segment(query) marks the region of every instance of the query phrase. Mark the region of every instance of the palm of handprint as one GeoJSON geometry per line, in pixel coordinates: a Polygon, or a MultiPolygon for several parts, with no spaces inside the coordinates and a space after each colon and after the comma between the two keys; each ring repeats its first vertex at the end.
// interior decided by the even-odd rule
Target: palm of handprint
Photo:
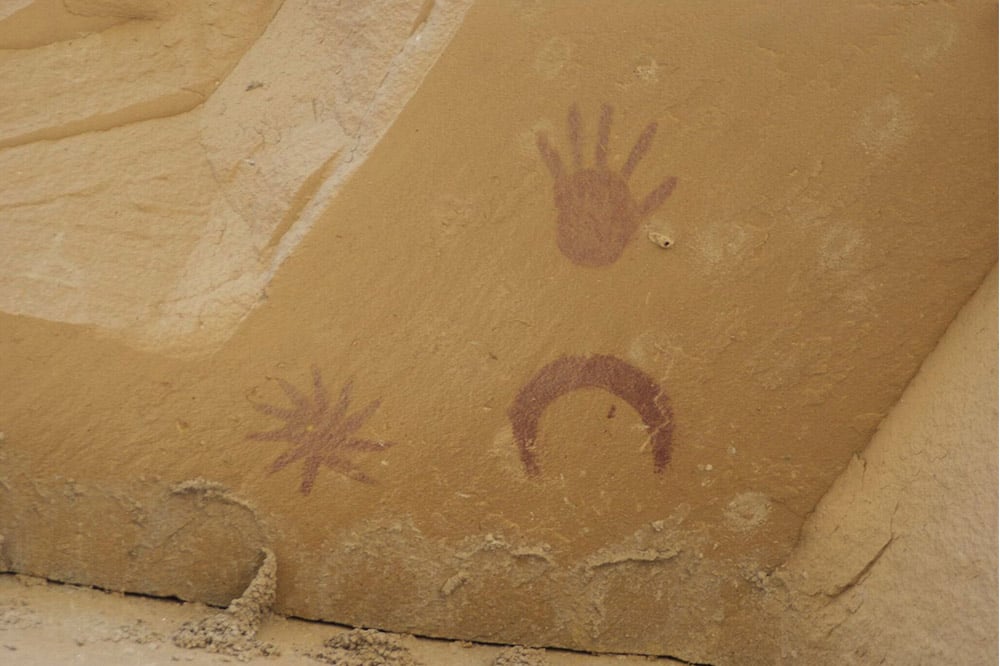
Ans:
{"type": "Polygon", "coordinates": [[[635,143],[625,163],[618,172],[612,171],[607,164],[608,146],[613,109],[607,104],[602,105],[595,155],[595,167],[584,168],[582,156],[582,134],[579,110],[574,103],[568,113],[568,130],[573,160],[573,173],[566,173],[559,153],[550,143],[545,133],[537,133],[537,147],[554,180],[554,197],[557,210],[557,244],[563,254],[576,264],[590,266],[601,266],[615,263],[634,236],[641,220],[660,207],[673,191],[677,181],[676,177],[668,177],[638,203],[627,185],[629,178],[650,147],[657,129],[657,122],[649,123],[635,143]]]}

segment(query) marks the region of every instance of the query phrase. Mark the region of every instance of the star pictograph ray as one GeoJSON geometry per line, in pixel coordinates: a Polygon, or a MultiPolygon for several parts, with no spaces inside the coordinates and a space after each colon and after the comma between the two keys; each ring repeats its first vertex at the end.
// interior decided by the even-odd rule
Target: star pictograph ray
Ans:
{"type": "Polygon", "coordinates": [[[287,442],[293,445],[270,465],[269,473],[274,473],[300,461],[304,462],[300,490],[305,496],[311,492],[321,467],[327,467],[348,478],[370,484],[375,482],[351,458],[356,453],[378,451],[394,446],[393,442],[355,437],[354,433],[373,415],[382,402],[376,399],[363,408],[349,415],[348,410],[351,402],[352,382],[348,381],[343,387],[335,404],[330,405],[330,396],[318,367],[312,366],[312,396],[307,395],[284,379],[274,378],[293,406],[285,407],[252,401],[253,408],[264,414],[285,421],[284,425],[274,430],[249,433],[248,439],[259,441],[287,442]]]}

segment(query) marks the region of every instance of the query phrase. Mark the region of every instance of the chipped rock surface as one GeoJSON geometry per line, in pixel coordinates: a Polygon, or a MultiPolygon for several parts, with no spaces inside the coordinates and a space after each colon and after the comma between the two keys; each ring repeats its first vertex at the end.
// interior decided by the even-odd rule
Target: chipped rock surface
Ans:
{"type": "Polygon", "coordinates": [[[994,653],[992,628],[930,630],[933,611],[918,602],[955,583],[982,610],[996,602],[971,582],[991,565],[989,535],[972,538],[962,525],[989,521],[996,471],[979,458],[996,417],[984,373],[995,372],[995,354],[931,356],[912,388],[939,383],[949,398],[907,413],[909,384],[959,313],[996,265],[995,7],[981,5],[488,2],[430,1],[223,3],[44,0],[0,15],[0,71],[8,80],[44,68],[34,92],[27,77],[0,113],[0,225],[0,554],[4,568],[58,580],[226,606],[252,583],[265,550],[277,561],[274,612],[382,631],[541,647],[672,656],[696,663],[743,664],[852,659],[907,654],[909,634],[941,635],[939,653],[966,639],[968,658],[994,653]],[[875,626],[901,599],[911,611],[890,644],[875,626]]]}

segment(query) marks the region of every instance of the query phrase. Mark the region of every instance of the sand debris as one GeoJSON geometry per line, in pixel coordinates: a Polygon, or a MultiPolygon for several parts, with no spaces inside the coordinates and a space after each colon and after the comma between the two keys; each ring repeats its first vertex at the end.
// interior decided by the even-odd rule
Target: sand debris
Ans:
{"type": "Polygon", "coordinates": [[[544,650],[527,648],[522,646],[515,646],[504,649],[495,659],[492,666],[546,666],[547,662],[544,650]]]}
{"type": "Polygon", "coordinates": [[[132,624],[120,625],[113,628],[103,640],[116,643],[125,641],[137,644],[158,643],[164,641],[164,636],[154,630],[141,620],[138,620],[132,624]]]}
{"type": "Polygon", "coordinates": [[[272,645],[256,641],[256,634],[264,617],[269,614],[275,597],[276,577],[276,560],[272,551],[263,548],[264,560],[253,580],[241,596],[233,601],[225,611],[201,620],[184,623],[172,638],[174,645],[185,648],[201,648],[211,652],[229,655],[244,661],[256,656],[276,655],[278,650],[272,645]]]}
{"type": "Polygon", "coordinates": [[[35,611],[28,607],[27,601],[19,600],[15,601],[0,603],[0,631],[11,629],[20,629],[37,627],[42,624],[41,618],[35,611]]]}
{"type": "Polygon", "coordinates": [[[324,642],[324,648],[321,652],[308,654],[314,659],[335,666],[421,666],[412,656],[409,650],[401,644],[399,635],[367,629],[355,629],[345,633],[336,635],[324,642]]]}

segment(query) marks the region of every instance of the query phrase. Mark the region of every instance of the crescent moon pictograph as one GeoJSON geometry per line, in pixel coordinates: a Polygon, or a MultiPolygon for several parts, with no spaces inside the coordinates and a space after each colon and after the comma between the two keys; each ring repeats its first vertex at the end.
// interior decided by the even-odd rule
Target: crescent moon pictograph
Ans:
{"type": "Polygon", "coordinates": [[[645,373],[623,360],[611,355],[593,355],[589,356],[563,356],[545,366],[520,390],[507,412],[521,459],[528,476],[537,476],[540,472],[536,445],[540,419],[546,408],[559,397],[583,388],[598,388],[606,390],[627,402],[640,416],[649,431],[655,472],[662,473],[670,461],[673,429],[673,416],[668,397],[655,380],[645,373]]]}

